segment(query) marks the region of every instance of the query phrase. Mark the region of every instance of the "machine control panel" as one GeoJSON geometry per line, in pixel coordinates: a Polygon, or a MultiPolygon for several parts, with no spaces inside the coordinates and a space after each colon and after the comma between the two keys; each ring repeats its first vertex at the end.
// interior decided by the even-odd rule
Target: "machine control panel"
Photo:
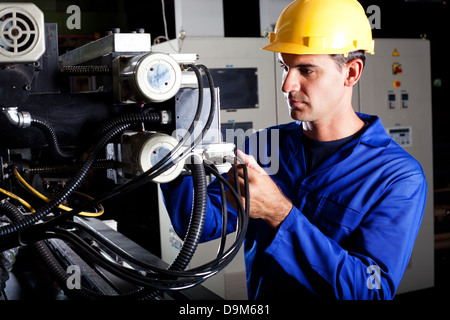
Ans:
{"type": "Polygon", "coordinates": [[[393,140],[401,146],[404,147],[411,146],[411,141],[412,143],[411,136],[411,127],[399,127],[397,128],[390,128],[387,130],[389,135],[391,136],[393,140]]]}

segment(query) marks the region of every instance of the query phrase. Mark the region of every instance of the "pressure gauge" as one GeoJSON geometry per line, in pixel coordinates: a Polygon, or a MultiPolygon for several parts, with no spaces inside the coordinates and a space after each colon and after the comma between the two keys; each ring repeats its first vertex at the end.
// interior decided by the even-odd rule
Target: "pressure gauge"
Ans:
{"type": "Polygon", "coordinates": [[[179,65],[176,60],[167,54],[161,53],[150,53],[131,57],[121,57],[120,64],[120,97],[123,102],[127,101],[142,102],[162,102],[170,99],[178,92],[181,86],[181,77],[182,73],[179,65]]]}
{"type": "MultiPolygon", "coordinates": [[[[126,179],[136,177],[149,170],[157,164],[167,155],[173,150],[178,143],[177,139],[169,135],[155,132],[127,132],[122,135],[121,154],[121,158],[123,174],[126,179]]],[[[176,163],[166,171],[155,177],[152,181],[158,183],[166,183],[171,181],[178,177],[182,171],[185,162],[182,160],[176,163]]],[[[176,159],[180,155],[181,151],[179,150],[172,155],[172,159],[176,159]]]]}
{"type": "MultiPolygon", "coordinates": [[[[148,138],[141,146],[138,158],[138,162],[141,170],[144,172],[150,169],[154,166],[175,148],[178,142],[176,139],[171,136],[165,134],[155,133],[148,138]]],[[[166,183],[171,181],[178,177],[182,170],[185,162],[179,162],[160,175],[154,178],[153,181],[159,183],[166,183]]]]}

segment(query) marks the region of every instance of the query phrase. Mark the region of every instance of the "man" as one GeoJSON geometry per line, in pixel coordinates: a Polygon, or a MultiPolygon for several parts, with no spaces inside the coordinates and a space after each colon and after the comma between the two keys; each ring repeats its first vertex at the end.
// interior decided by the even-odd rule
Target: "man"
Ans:
{"type": "MultiPolygon", "coordinates": [[[[272,143],[263,144],[247,142],[245,151],[251,155],[238,152],[249,168],[250,220],[244,246],[249,299],[280,299],[302,297],[345,299],[392,299],[408,263],[424,212],[427,188],[423,171],[419,164],[387,135],[378,117],[354,113],[351,103],[352,89],[360,78],[364,65],[364,52],[374,53],[370,27],[362,7],[356,0],[297,0],[288,6],[281,14],[266,50],[278,52],[280,62],[284,70],[282,90],[287,99],[291,116],[295,122],[266,129],[267,137],[279,136],[277,147],[272,151],[272,143]],[[261,165],[274,153],[278,155],[280,169],[269,176],[261,165]]],[[[185,179],[162,187],[174,227],[181,234],[186,230],[191,206],[191,181],[185,179]]],[[[209,185],[208,212],[203,235],[204,241],[220,236],[220,198],[217,183],[209,185]]],[[[243,193],[243,169],[239,168],[239,182],[243,193]]],[[[235,217],[231,216],[228,228],[232,232],[235,217]]],[[[227,196],[229,203],[235,205],[233,197],[227,196]]],[[[237,214],[229,205],[230,215],[237,214]]],[[[263,138],[260,131],[253,138],[263,138]]],[[[229,173],[229,180],[233,183],[233,175],[229,173]]]]}

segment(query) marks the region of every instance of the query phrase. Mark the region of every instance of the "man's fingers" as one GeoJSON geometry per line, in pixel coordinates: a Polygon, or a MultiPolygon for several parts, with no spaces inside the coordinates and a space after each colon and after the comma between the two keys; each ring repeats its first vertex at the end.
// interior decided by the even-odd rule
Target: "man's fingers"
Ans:
{"type": "Polygon", "coordinates": [[[247,167],[252,169],[263,175],[267,175],[267,174],[259,165],[255,159],[252,155],[248,155],[243,152],[239,150],[237,150],[236,154],[239,159],[241,159],[245,163],[247,167]]]}
{"type": "MultiPolygon", "coordinates": [[[[237,206],[235,197],[232,194],[228,189],[225,194],[226,196],[227,202],[236,210],[237,210],[237,206]]],[[[245,199],[241,194],[241,201],[243,205],[244,207],[245,205],[245,199]]]]}

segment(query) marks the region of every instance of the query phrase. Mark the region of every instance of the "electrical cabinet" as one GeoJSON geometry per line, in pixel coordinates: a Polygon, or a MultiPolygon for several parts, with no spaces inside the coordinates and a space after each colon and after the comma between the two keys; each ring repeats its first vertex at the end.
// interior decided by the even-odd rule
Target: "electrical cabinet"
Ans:
{"type": "Polygon", "coordinates": [[[431,73],[430,52],[430,44],[428,40],[420,39],[375,39],[375,56],[368,55],[366,65],[361,79],[354,93],[354,109],[362,113],[375,114],[379,116],[387,132],[394,140],[419,161],[426,175],[428,187],[427,203],[422,223],[409,264],[397,293],[427,288],[434,286],[434,223],[432,125],[431,73]]]}

